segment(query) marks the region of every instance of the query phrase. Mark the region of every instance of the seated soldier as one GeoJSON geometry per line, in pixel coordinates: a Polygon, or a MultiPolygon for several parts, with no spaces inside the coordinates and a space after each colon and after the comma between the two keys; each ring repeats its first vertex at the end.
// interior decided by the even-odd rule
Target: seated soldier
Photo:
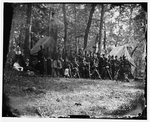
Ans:
{"type": "Polygon", "coordinates": [[[66,77],[70,77],[71,75],[71,66],[69,61],[67,57],[64,62],[64,76],[66,77]]]}
{"type": "Polygon", "coordinates": [[[13,68],[18,71],[23,71],[23,67],[20,66],[19,61],[18,59],[13,65],[13,68]]]}
{"type": "Polygon", "coordinates": [[[30,60],[28,59],[26,59],[24,70],[26,71],[29,70],[30,71],[34,69],[31,67],[30,60]]]}
{"type": "Polygon", "coordinates": [[[68,77],[70,77],[69,73],[69,69],[67,67],[64,72],[64,77],[70,78],[68,77]]]}

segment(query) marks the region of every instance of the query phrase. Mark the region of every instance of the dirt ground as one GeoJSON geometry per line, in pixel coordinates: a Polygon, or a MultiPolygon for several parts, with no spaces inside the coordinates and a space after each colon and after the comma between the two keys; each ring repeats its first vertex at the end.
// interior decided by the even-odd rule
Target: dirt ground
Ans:
{"type": "Polygon", "coordinates": [[[92,118],[116,118],[120,117],[122,118],[128,116],[137,116],[142,110],[144,106],[144,81],[138,81],[130,80],[130,82],[126,82],[107,80],[101,80],[81,79],[53,78],[46,76],[41,77],[39,76],[29,76],[23,72],[19,72],[12,70],[4,70],[4,92],[9,95],[11,103],[10,102],[12,109],[17,109],[22,116],[31,117],[48,117],[52,118],[59,117],[67,117],[71,115],[88,115],[92,118]]]}

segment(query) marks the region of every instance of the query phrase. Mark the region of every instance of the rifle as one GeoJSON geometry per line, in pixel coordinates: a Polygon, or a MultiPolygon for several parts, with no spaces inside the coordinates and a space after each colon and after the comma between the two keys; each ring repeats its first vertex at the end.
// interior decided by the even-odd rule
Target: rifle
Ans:
{"type": "Polygon", "coordinates": [[[109,76],[112,81],[112,77],[108,68],[110,66],[106,66],[106,69],[109,76]]]}
{"type": "Polygon", "coordinates": [[[117,80],[118,78],[119,73],[120,69],[117,70],[119,71],[117,71],[115,76],[114,79],[117,80]]]}

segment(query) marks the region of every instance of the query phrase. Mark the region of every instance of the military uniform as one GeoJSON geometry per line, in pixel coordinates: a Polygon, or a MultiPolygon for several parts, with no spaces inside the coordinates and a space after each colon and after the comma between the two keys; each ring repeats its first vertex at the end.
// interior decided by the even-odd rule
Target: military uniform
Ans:
{"type": "Polygon", "coordinates": [[[86,72],[87,74],[86,67],[86,62],[84,57],[80,64],[81,69],[80,67],[81,76],[82,78],[86,78],[86,72]]]}
{"type": "Polygon", "coordinates": [[[130,74],[131,70],[131,66],[128,60],[127,59],[126,60],[124,56],[123,62],[124,68],[123,67],[124,80],[128,81],[129,83],[128,75],[130,74]]]}
{"type": "Polygon", "coordinates": [[[102,67],[103,69],[102,65],[103,61],[102,57],[99,56],[98,59],[99,62],[98,65],[99,63],[98,68],[99,73],[102,77],[102,67]]]}
{"type": "Polygon", "coordinates": [[[99,62],[98,58],[94,58],[92,67],[92,71],[90,72],[92,72],[92,76],[91,77],[95,79],[96,78],[97,78],[101,79],[101,77],[98,70],[99,62]]]}
{"type": "Polygon", "coordinates": [[[120,57],[119,64],[119,77],[117,77],[121,80],[123,80],[124,76],[124,71],[123,67],[124,69],[124,64],[122,58],[123,57],[120,57]]]}
{"type": "Polygon", "coordinates": [[[113,58],[112,56],[110,64],[111,66],[111,73],[112,79],[114,79],[115,73],[115,62],[113,58]]]}
{"type": "Polygon", "coordinates": [[[117,79],[119,74],[119,62],[117,58],[117,56],[114,61],[114,69],[115,67],[114,72],[114,79],[118,80],[117,79]]]}
{"type": "Polygon", "coordinates": [[[75,78],[76,77],[80,78],[79,69],[79,65],[75,57],[73,62],[72,73],[75,78]]]}
{"type": "Polygon", "coordinates": [[[48,75],[52,75],[52,60],[49,56],[47,60],[47,73],[48,75]]]}
{"type": "Polygon", "coordinates": [[[103,55],[102,62],[102,74],[101,72],[102,79],[105,79],[106,77],[106,72],[107,74],[106,69],[107,64],[107,60],[103,55]]]}
{"type": "Polygon", "coordinates": [[[39,65],[38,63],[40,74],[43,75],[44,73],[44,55],[43,50],[39,50],[41,51],[38,51],[38,57],[39,65]]]}

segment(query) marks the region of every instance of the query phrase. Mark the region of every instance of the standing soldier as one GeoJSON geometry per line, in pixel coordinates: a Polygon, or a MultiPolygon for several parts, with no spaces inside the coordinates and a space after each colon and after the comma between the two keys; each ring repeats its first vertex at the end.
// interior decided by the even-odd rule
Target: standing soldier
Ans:
{"type": "Polygon", "coordinates": [[[62,67],[61,71],[59,72],[61,72],[61,76],[64,76],[64,69],[65,71],[64,66],[64,59],[62,57],[62,53],[59,60],[61,61],[62,67]]]}
{"type": "Polygon", "coordinates": [[[75,56],[73,63],[73,67],[72,72],[73,72],[73,76],[76,77],[80,78],[79,69],[79,65],[75,56]]]}
{"type": "Polygon", "coordinates": [[[50,77],[52,74],[52,59],[50,55],[50,53],[47,60],[47,73],[50,77]]]}
{"type": "Polygon", "coordinates": [[[57,74],[59,77],[63,75],[61,74],[62,72],[62,64],[59,58],[57,60],[57,74]]]}
{"type": "Polygon", "coordinates": [[[47,53],[45,49],[43,49],[43,53],[44,61],[44,73],[47,74],[47,53]]]}
{"type": "Polygon", "coordinates": [[[123,80],[124,74],[123,75],[123,70],[124,66],[122,57],[120,57],[119,64],[119,79],[122,80],[123,80]]]}
{"type": "Polygon", "coordinates": [[[83,58],[82,49],[79,49],[78,58],[79,62],[82,62],[83,58]]]}
{"type": "Polygon", "coordinates": [[[131,66],[129,62],[126,58],[127,57],[123,56],[123,61],[124,69],[123,67],[124,80],[128,82],[129,82],[128,76],[131,70],[131,66]]]}
{"type": "MultiPolygon", "coordinates": [[[[112,74],[111,65],[112,67],[111,60],[111,56],[109,54],[107,61],[107,72],[109,72],[109,75],[113,75],[112,74]]],[[[110,76],[109,76],[109,77],[110,77],[110,76]]]]}
{"type": "Polygon", "coordinates": [[[44,75],[44,59],[43,48],[41,44],[40,49],[38,52],[38,56],[39,66],[40,74],[43,75],[44,75]]]}
{"type": "Polygon", "coordinates": [[[71,50],[69,57],[68,57],[71,62],[73,62],[74,56],[73,50],[71,50]]]}
{"type": "Polygon", "coordinates": [[[102,74],[101,72],[102,76],[101,74],[103,80],[104,79],[106,78],[106,59],[104,54],[102,54],[102,63],[101,61],[102,65],[102,74]]]}
{"type": "Polygon", "coordinates": [[[58,71],[57,64],[57,60],[56,57],[53,61],[53,74],[54,78],[56,76],[58,76],[58,71]]]}
{"type": "Polygon", "coordinates": [[[113,80],[114,80],[115,70],[115,65],[114,56],[112,54],[111,59],[111,75],[113,80]]]}
{"type": "Polygon", "coordinates": [[[86,62],[85,57],[84,57],[81,63],[79,64],[81,64],[80,67],[81,67],[80,70],[81,76],[82,78],[86,78],[86,72],[87,74],[86,69],[86,62]]]}
{"type": "Polygon", "coordinates": [[[101,77],[98,71],[98,67],[99,63],[97,56],[95,56],[93,61],[93,65],[92,69],[93,69],[92,73],[92,77],[95,78],[97,78],[97,76],[100,80],[101,78],[101,77]]]}
{"type": "Polygon", "coordinates": [[[98,57],[99,64],[98,67],[99,74],[102,76],[102,62],[103,60],[99,53],[97,53],[98,57]]]}
{"type": "Polygon", "coordinates": [[[118,58],[119,57],[115,56],[114,64],[115,68],[114,73],[115,74],[114,79],[116,79],[117,81],[119,74],[119,63],[118,58]]]}
{"type": "Polygon", "coordinates": [[[90,75],[91,71],[91,68],[90,63],[92,59],[91,60],[90,54],[87,54],[86,60],[87,64],[86,67],[88,71],[88,78],[91,78],[91,73],[90,75]]]}
{"type": "Polygon", "coordinates": [[[109,77],[110,79],[111,81],[112,79],[112,78],[110,70],[110,59],[107,59],[106,57],[105,66],[105,75],[109,77]]]}

